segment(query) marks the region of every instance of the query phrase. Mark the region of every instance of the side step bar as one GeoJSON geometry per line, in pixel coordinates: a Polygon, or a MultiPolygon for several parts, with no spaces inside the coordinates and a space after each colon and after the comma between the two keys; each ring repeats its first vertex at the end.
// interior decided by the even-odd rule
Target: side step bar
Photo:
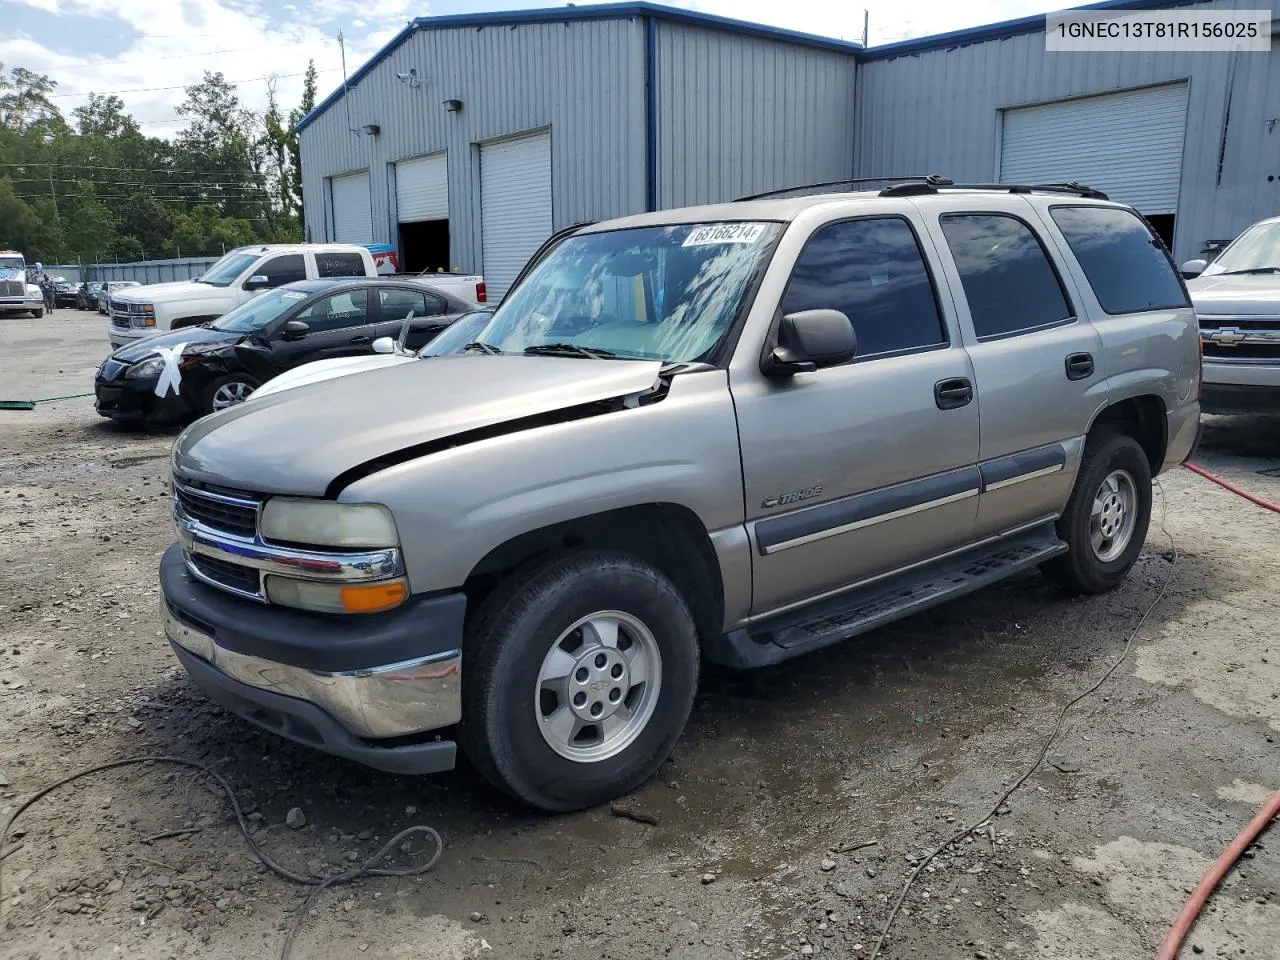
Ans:
{"type": "Polygon", "coordinates": [[[841,641],[979,589],[1036,566],[1069,549],[1056,535],[1052,521],[1030,531],[983,545],[842,594],[723,635],[705,649],[707,658],[730,667],[751,668],[770,665],[841,641]]]}

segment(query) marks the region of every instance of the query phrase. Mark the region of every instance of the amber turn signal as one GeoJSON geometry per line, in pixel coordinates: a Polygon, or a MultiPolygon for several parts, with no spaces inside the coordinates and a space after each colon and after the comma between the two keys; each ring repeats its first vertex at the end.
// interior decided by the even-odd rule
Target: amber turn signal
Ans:
{"type": "Polygon", "coordinates": [[[407,598],[408,590],[405,581],[387,582],[363,585],[345,586],[341,588],[341,597],[344,608],[351,613],[371,613],[383,611],[397,606],[407,598]]]}

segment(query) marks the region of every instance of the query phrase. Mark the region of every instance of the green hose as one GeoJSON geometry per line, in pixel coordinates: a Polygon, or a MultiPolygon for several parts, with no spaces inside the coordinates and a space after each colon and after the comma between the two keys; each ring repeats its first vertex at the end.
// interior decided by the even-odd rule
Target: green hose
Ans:
{"type": "Polygon", "coordinates": [[[0,410],[16,410],[29,411],[34,409],[36,404],[46,403],[69,399],[74,399],[94,396],[93,392],[80,394],[45,398],[37,400],[6,400],[0,401],[0,410]]]}

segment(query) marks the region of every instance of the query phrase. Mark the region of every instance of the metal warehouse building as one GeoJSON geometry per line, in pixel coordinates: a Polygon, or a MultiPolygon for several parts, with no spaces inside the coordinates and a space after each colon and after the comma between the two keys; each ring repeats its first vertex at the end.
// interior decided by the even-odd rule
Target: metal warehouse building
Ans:
{"type": "MultiPolygon", "coordinates": [[[[720,200],[793,185],[846,178],[942,173],[958,181],[1086,182],[1143,211],[1184,260],[1229,239],[1254,220],[1280,212],[1280,46],[1268,53],[1047,53],[1042,16],[869,49],[853,44],[643,3],[416,19],[299,124],[307,239],[390,243],[399,249],[403,269],[452,268],[484,272],[494,298],[501,295],[527,257],[555,228],[652,209],[720,200]]],[[[1258,0],[1128,2],[1097,4],[1101,10],[1188,6],[1216,9],[1258,9],[1258,0]]]]}

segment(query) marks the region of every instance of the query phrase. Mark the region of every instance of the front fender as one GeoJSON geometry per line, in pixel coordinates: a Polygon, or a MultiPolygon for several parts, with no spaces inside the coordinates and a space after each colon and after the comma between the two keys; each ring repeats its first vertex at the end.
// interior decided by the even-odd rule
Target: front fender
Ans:
{"type": "Polygon", "coordinates": [[[711,370],[674,376],[665,398],[645,405],[481,440],[393,466],[356,481],[340,493],[340,501],[386,503],[396,519],[410,584],[415,593],[459,587],[488,552],[513,538],[544,527],[616,509],[652,503],[671,503],[686,507],[698,517],[712,537],[743,525],[744,505],[736,421],[725,370],[711,370]]]}

